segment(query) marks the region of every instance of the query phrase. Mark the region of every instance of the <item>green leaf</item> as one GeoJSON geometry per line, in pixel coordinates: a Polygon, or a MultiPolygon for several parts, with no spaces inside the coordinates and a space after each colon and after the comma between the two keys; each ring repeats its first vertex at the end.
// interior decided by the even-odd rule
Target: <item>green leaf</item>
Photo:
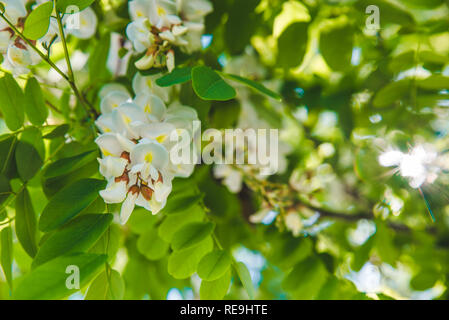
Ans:
{"type": "Polygon", "coordinates": [[[71,127],[67,124],[63,124],[61,125],[56,127],[54,130],[47,134],[42,137],[45,139],[53,139],[64,136],[68,131],[70,128],[71,127]]]}
{"type": "Polygon", "coordinates": [[[392,105],[409,93],[410,88],[410,84],[411,84],[409,79],[405,79],[399,81],[391,82],[384,87],[378,91],[373,101],[373,105],[379,108],[388,107],[392,105]]]}
{"type": "Polygon", "coordinates": [[[421,270],[421,272],[420,272],[411,279],[410,284],[411,286],[414,290],[423,291],[433,287],[440,277],[440,274],[438,270],[421,270]]]}
{"type": "Polygon", "coordinates": [[[162,212],[165,214],[169,215],[187,211],[192,207],[197,204],[203,198],[203,194],[180,194],[178,195],[174,195],[170,198],[162,212]]]}
{"type": "Polygon", "coordinates": [[[2,205],[9,197],[12,193],[11,194],[12,191],[11,186],[9,180],[4,174],[0,173],[0,205],[2,205]]]}
{"type": "Polygon", "coordinates": [[[78,8],[78,11],[81,11],[90,6],[95,0],[58,0],[56,4],[56,10],[61,13],[72,13],[69,9],[71,9],[67,7],[73,6],[78,8]]]}
{"type": "Polygon", "coordinates": [[[208,281],[204,280],[201,282],[200,291],[200,298],[203,300],[219,300],[223,299],[227,292],[228,292],[231,281],[231,271],[229,268],[221,277],[217,279],[212,281],[208,281]]]}
{"type": "Polygon", "coordinates": [[[0,137],[0,171],[8,180],[18,177],[15,158],[15,151],[17,144],[17,135],[4,135],[0,137]]]}
{"type": "Polygon", "coordinates": [[[29,127],[22,133],[15,150],[15,156],[17,168],[18,173],[20,177],[24,182],[28,181],[36,175],[36,173],[42,168],[45,149],[40,131],[36,128],[29,127]]]}
{"type": "Polygon", "coordinates": [[[146,233],[152,229],[155,225],[158,220],[158,216],[150,214],[147,209],[140,207],[136,207],[133,212],[126,224],[129,228],[131,232],[137,234],[141,235],[146,233]]]}
{"type": "Polygon", "coordinates": [[[272,253],[269,257],[271,261],[281,268],[286,270],[291,268],[298,262],[303,260],[311,254],[313,245],[310,239],[306,238],[296,238],[289,235],[280,235],[279,238],[272,242],[272,253]]]}
{"type": "Polygon", "coordinates": [[[72,285],[71,277],[76,276],[76,271],[68,267],[78,268],[79,272],[79,283],[81,289],[94,276],[101,266],[103,266],[107,258],[107,255],[77,253],[59,257],[44,264],[38,267],[23,277],[14,293],[13,298],[19,300],[36,300],[59,299],[66,297],[76,292],[77,288],[69,289],[67,284],[72,285]]]}
{"type": "Polygon", "coordinates": [[[254,89],[259,92],[260,92],[276,100],[281,101],[282,97],[277,93],[267,88],[263,85],[255,81],[235,75],[232,74],[222,73],[223,76],[241,83],[250,87],[254,89]]]}
{"type": "Polygon", "coordinates": [[[224,101],[229,100],[235,98],[236,94],[234,88],[227,84],[220,76],[217,72],[208,67],[204,66],[198,66],[192,69],[192,76],[193,88],[195,92],[201,99],[206,100],[211,100],[224,101]]]}
{"type": "Polygon", "coordinates": [[[415,58],[416,54],[414,50],[410,50],[408,51],[400,54],[390,60],[389,65],[389,69],[393,72],[401,72],[401,71],[409,69],[415,65],[415,58]]]}
{"type": "Polygon", "coordinates": [[[302,22],[295,22],[287,27],[283,32],[278,39],[278,50],[277,63],[279,67],[286,68],[291,68],[300,65],[304,58],[306,51],[308,40],[308,23],[302,22]]]}
{"type": "Polygon", "coordinates": [[[24,109],[23,105],[24,97],[22,90],[15,80],[11,75],[7,73],[4,77],[0,79],[0,109],[2,113],[5,120],[6,124],[11,131],[15,131],[21,128],[23,124],[24,120],[24,109]]]}
{"type": "Polygon", "coordinates": [[[204,280],[208,281],[212,281],[216,280],[222,276],[229,268],[232,262],[231,258],[227,252],[223,250],[215,251],[210,253],[203,257],[198,266],[198,275],[204,280]]]}
{"type": "Polygon", "coordinates": [[[140,236],[137,245],[139,252],[143,254],[148,260],[158,260],[164,257],[168,252],[169,248],[169,244],[162,239],[158,234],[156,228],[153,228],[140,236]]]}
{"type": "Polygon", "coordinates": [[[25,112],[30,122],[35,125],[38,126],[42,125],[48,117],[48,110],[45,104],[45,100],[42,91],[38,82],[33,76],[28,81],[25,88],[25,112]]]}
{"type": "Polygon", "coordinates": [[[122,231],[121,226],[112,223],[109,227],[98,240],[88,251],[88,253],[108,254],[108,263],[112,263],[116,260],[116,255],[121,245],[121,239],[123,234],[122,231]]]}
{"type": "Polygon", "coordinates": [[[156,84],[162,87],[167,87],[178,84],[181,84],[191,80],[191,72],[192,68],[190,67],[186,67],[182,68],[175,68],[172,72],[161,77],[156,80],[156,84]]]}
{"type": "Polygon", "coordinates": [[[387,23],[397,24],[403,26],[401,27],[414,25],[415,21],[412,14],[395,4],[389,1],[385,0],[359,0],[357,4],[357,8],[361,10],[365,11],[369,5],[376,5],[379,9],[381,16],[381,26],[383,29],[387,23]]]}
{"type": "Polygon", "coordinates": [[[173,250],[178,251],[187,249],[192,247],[196,245],[202,241],[211,234],[216,225],[210,222],[194,222],[186,225],[176,232],[171,243],[173,250]]]}
{"type": "Polygon", "coordinates": [[[13,251],[12,228],[9,226],[4,228],[0,231],[1,249],[1,253],[0,260],[4,275],[6,279],[11,290],[12,290],[13,286],[12,279],[12,273],[13,251]]]}
{"type": "Polygon", "coordinates": [[[44,3],[33,9],[26,19],[23,32],[24,36],[31,40],[37,40],[45,36],[49,28],[51,15],[53,10],[53,1],[49,1],[44,3]]]}
{"type": "Polygon", "coordinates": [[[235,265],[235,268],[239,277],[239,278],[249,297],[249,299],[253,300],[255,296],[255,291],[251,278],[250,274],[245,264],[241,262],[237,262],[235,265]]]}
{"type": "Polygon", "coordinates": [[[27,188],[24,188],[17,196],[15,209],[16,207],[15,225],[17,238],[24,249],[30,257],[35,257],[37,250],[37,220],[36,216],[31,200],[29,193],[27,188]]]}
{"type": "Polygon", "coordinates": [[[35,267],[61,255],[74,252],[82,252],[86,251],[95,244],[111,223],[113,216],[110,214],[86,214],[72,220],[61,228],[57,230],[43,243],[34,260],[32,266],[35,267]]]}
{"type": "Polygon", "coordinates": [[[94,149],[93,151],[88,151],[72,157],[64,158],[55,161],[49,164],[45,169],[43,174],[43,178],[47,179],[61,176],[69,173],[82,167],[91,161],[95,159],[97,155],[94,149]]]}
{"type": "Polygon", "coordinates": [[[365,243],[356,249],[354,251],[354,258],[351,264],[351,268],[355,271],[359,271],[363,266],[369,259],[371,250],[373,246],[373,237],[370,237],[365,243]]]}
{"type": "Polygon", "coordinates": [[[123,279],[120,275],[116,270],[110,270],[110,272],[105,271],[99,274],[95,279],[90,286],[86,295],[85,300],[119,300],[123,299],[125,291],[125,284],[123,279]]]}
{"type": "Polygon", "coordinates": [[[196,246],[189,248],[189,249],[173,252],[170,256],[168,260],[168,273],[176,279],[184,279],[189,277],[196,272],[198,264],[202,257],[213,249],[213,242],[211,238],[207,237],[206,239],[196,246]]]}
{"type": "Polygon", "coordinates": [[[444,76],[440,75],[432,75],[422,80],[418,81],[418,86],[421,88],[428,90],[444,90],[448,88],[449,88],[449,77],[444,76]]]}
{"type": "Polygon", "coordinates": [[[174,234],[183,226],[191,222],[202,221],[205,214],[203,209],[198,205],[193,206],[188,211],[175,214],[171,214],[166,217],[158,229],[158,233],[161,238],[167,242],[171,242],[174,234]]]}
{"type": "MultiPolygon", "coordinates": [[[[242,53],[245,48],[250,42],[250,40],[257,28],[261,24],[260,14],[256,12],[256,8],[260,2],[260,0],[247,0],[243,1],[232,1],[228,2],[229,10],[228,8],[229,14],[224,27],[223,41],[225,41],[226,47],[232,55],[237,55],[242,53]]],[[[217,6],[215,3],[214,8],[217,6]]]]}
{"type": "Polygon", "coordinates": [[[419,8],[430,9],[435,8],[443,4],[444,2],[444,0],[400,0],[400,2],[404,3],[404,4],[419,8]]]}
{"type": "Polygon", "coordinates": [[[395,265],[400,253],[394,244],[394,234],[388,227],[384,221],[376,221],[376,232],[374,236],[375,249],[377,250],[378,254],[382,261],[387,263],[391,265],[395,265]]]}
{"type": "Polygon", "coordinates": [[[47,232],[55,229],[64,224],[91,204],[98,196],[99,191],[103,189],[106,185],[106,181],[94,179],[81,179],[67,186],[61,190],[51,198],[49,202],[43,211],[39,221],[39,229],[42,231],[47,232]]]}
{"type": "Polygon", "coordinates": [[[337,23],[322,31],[320,37],[320,52],[330,68],[337,71],[346,71],[351,67],[351,63],[354,41],[354,31],[353,27],[347,24],[342,25],[337,23]]]}
{"type": "Polygon", "coordinates": [[[64,175],[56,177],[50,178],[44,178],[42,182],[43,182],[43,190],[47,197],[50,198],[53,196],[63,188],[70,184],[82,179],[89,178],[94,174],[98,173],[98,162],[95,158],[95,160],[89,162],[85,165],[79,168],[64,175]]]}
{"type": "Polygon", "coordinates": [[[326,268],[321,260],[317,256],[312,256],[298,263],[284,280],[283,287],[287,290],[293,292],[295,298],[312,299],[317,295],[318,295],[321,288],[326,282],[328,275],[326,268]]]}

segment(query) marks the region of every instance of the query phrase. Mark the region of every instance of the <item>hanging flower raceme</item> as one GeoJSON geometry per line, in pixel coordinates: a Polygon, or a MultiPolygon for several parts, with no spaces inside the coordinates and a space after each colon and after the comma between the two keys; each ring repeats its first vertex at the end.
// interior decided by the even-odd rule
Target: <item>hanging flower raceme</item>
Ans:
{"type": "MultiPolygon", "coordinates": [[[[17,75],[29,73],[29,67],[38,64],[41,60],[39,54],[26,42],[2,19],[0,19],[0,53],[3,57],[2,67],[17,75]]],[[[97,24],[97,18],[93,10],[89,7],[78,13],[64,15],[62,21],[64,28],[65,34],[71,34],[76,37],[82,39],[87,39],[93,36],[96,30],[97,24]]],[[[26,20],[30,13],[26,8],[27,0],[1,0],[5,8],[4,16],[20,31],[23,32],[26,20]]],[[[60,41],[58,25],[56,18],[51,17],[49,27],[47,33],[41,38],[37,40],[30,40],[32,44],[41,50],[47,50],[53,44],[60,41]]],[[[49,1],[41,0],[34,5],[37,6],[49,1]]]]}
{"type": "Polygon", "coordinates": [[[167,67],[170,72],[175,67],[175,61],[174,48],[178,47],[185,52],[190,53],[201,49],[201,38],[204,28],[204,17],[212,11],[212,6],[208,0],[134,0],[129,2],[129,11],[133,21],[128,26],[126,32],[127,36],[131,40],[136,51],[140,53],[145,52],[144,56],[135,63],[138,69],[145,70],[155,67],[167,67]]]}
{"type": "Polygon", "coordinates": [[[95,140],[102,152],[103,156],[99,161],[100,165],[100,172],[108,181],[107,187],[99,193],[106,203],[123,203],[121,208],[120,217],[122,223],[126,223],[135,206],[140,206],[156,214],[164,207],[172,188],[172,180],[176,177],[189,177],[194,169],[194,163],[173,164],[170,160],[170,152],[175,144],[171,141],[170,136],[174,130],[187,129],[193,120],[198,120],[196,111],[189,107],[173,104],[168,109],[158,96],[150,93],[139,93],[133,100],[126,89],[115,86],[112,90],[101,90],[104,95],[101,101],[101,109],[102,115],[97,119],[96,123],[102,134],[95,140]]]}

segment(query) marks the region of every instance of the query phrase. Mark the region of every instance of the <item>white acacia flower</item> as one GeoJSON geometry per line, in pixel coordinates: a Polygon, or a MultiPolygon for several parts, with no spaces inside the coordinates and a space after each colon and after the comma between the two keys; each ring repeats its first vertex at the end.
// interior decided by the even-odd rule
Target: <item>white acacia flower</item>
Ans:
{"type": "Polygon", "coordinates": [[[206,15],[212,12],[213,8],[212,4],[206,0],[176,0],[176,3],[178,12],[182,12],[186,20],[194,22],[202,22],[206,15]]]}
{"type": "MultiPolygon", "coordinates": [[[[3,0],[1,1],[5,7],[5,11],[4,15],[12,24],[16,25],[17,24],[19,19],[24,17],[28,14],[27,13],[24,1],[10,0],[3,0]]],[[[2,19],[0,19],[0,29],[2,29],[6,27],[8,27],[7,23],[2,19]]]]}
{"type": "Polygon", "coordinates": [[[116,108],[120,106],[122,104],[126,102],[130,102],[131,101],[131,97],[128,92],[122,91],[113,91],[109,93],[101,100],[100,107],[100,109],[103,114],[110,113],[116,108]]]}
{"type": "Polygon", "coordinates": [[[161,99],[147,90],[139,93],[133,100],[124,87],[108,85],[100,91],[102,115],[97,119],[96,124],[102,134],[95,140],[103,155],[99,160],[100,172],[108,181],[107,187],[99,193],[106,203],[122,203],[120,217],[121,223],[126,223],[135,206],[140,206],[156,214],[166,205],[167,198],[172,190],[172,180],[176,177],[188,177],[193,171],[194,163],[175,165],[170,161],[169,152],[172,145],[169,138],[172,132],[188,125],[178,120],[183,117],[185,121],[198,120],[196,111],[191,108],[177,104],[167,108],[161,99]]]}
{"type": "Polygon", "coordinates": [[[128,25],[126,29],[126,34],[129,39],[133,44],[134,47],[137,52],[143,52],[154,44],[154,36],[151,32],[151,24],[147,18],[139,18],[139,19],[128,25]]]}
{"type": "Polygon", "coordinates": [[[40,59],[37,53],[33,50],[26,44],[23,43],[20,39],[16,38],[16,41],[8,46],[5,59],[3,65],[7,70],[11,70],[16,75],[28,73],[29,71],[28,67],[39,63],[40,59]]]}
{"type": "Polygon", "coordinates": [[[92,37],[95,33],[97,28],[98,20],[96,15],[93,9],[88,7],[81,12],[74,14],[65,16],[66,26],[67,33],[71,34],[76,37],[80,39],[88,39],[92,37]]]}

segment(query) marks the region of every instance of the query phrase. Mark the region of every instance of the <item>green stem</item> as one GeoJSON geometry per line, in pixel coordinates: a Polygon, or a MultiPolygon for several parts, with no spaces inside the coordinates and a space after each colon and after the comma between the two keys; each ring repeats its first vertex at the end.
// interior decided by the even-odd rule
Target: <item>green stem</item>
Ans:
{"type": "Polygon", "coordinates": [[[58,24],[59,31],[64,51],[64,54],[68,70],[68,77],[73,84],[75,81],[73,71],[71,64],[66,41],[64,31],[63,29],[62,18],[59,12],[56,12],[56,16],[58,24]]]}
{"type": "Polygon", "coordinates": [[[88,113],[90,112],[95,119],[98,115],[95,109],[88,102],[84,97],[79,90],[76,85],[73,69],[71,63],[66,40],[63,27],[61,14],[58,12],[56,12],[56,19],[57,19],[60,36],[63,47],[65,59],[66,61],[68,73],[68,81],[72,89],[79,100],[88,113]]]}

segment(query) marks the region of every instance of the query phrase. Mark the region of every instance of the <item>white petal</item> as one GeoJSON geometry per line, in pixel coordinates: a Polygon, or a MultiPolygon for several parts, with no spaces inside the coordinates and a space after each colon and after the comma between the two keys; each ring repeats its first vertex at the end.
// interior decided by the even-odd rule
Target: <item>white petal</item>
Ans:
{"type": "Polygon", "coordinates": [[[137,104],[145,112],[150,119],[154,119],[154,121],[161,121],[165,115],[166,111],[166,107],[163,101],[157,96],[153,94],[145,93],[140,93],[135,96],[134,103],[137,104]]]}
{"type": "Polygon", "coordinates": [[[105,203],[119,203],[126,199],[125,198],[127,193],[127,185],[125,181],[121,181],[117,183],[112,179],[111,179],[107,186],[105,190],[102,190],[99,192],[101,197],[104,199],[105,203]]]}
{"type": "Polygon", "coordinates": [[[119,143],[115,134],[111,133],[107,133],[100,135],[95,141],[96,143],[100,148],[104,156],[111,156],[120,157],[120,156],[123,151],[119,143]]]}
{"type": "Polygon", "coordinates": [[[133,164],[143,163],[145,162],[150,164],[160,171],[166,167],[168,163],[169,158],[168,156],[168,152],[165,147],[160,144],[155,142],[153,143],[139,143],[132,151],[130,155],[133,164]]]}
{"type": "Polygon", "coordinates": [[[136,144],[122,135],[118,133],[117,132],[116,136],[118,143],[119,141],[120,146],[123,150],[127,152],[131,152],[136,145],[136,144]]]}
{"type": "Polygon", "coordinates": [[[169,101],[171,91],[172,91],[171,87],[161,87],[157,85],[155,81],[160,76],[156,75],[142,76],[138,71],[133,79],[132,85],[133,89],[136,94],[148,94],[152,93],[159,97],[165,102],[169,101]]]}
{"type": "Polygon", "coordinates": [[[163,203],[159,202],[153,197],[150,201],[150,205],[152,214],[155,215],[161,210],[165,207],[166,201],[166,199],[163,203]]]}
{"type": "Polygon", "coordinates": [[[112,116],[110,113],[108,114],[101,114],[95,122],[96,126],[99,128],[102,133],[106,133],[110,132],[115,131],[115,127],[113,123],[112,116]]]}
{"type": "Polygon", "coordinates": [[[173,27],[172,32],[175,36],[179,36],[185,34],[188,30],[188,28],[184,26],[181,25],[177,25],[173,27]]]}
{"type": "Polygon", "coordinates": [[[128,91],[124,85],[116,83],[109,83],[101,87],[99,92],[99,96],[102,100],[103,99],[110,93],[115,91],[119,91],[124,93],[128,95],[129,97],[129,95],[128,91]]]}
{"type": "Polygon", "coordinates": [[[154,186],[154,195],[155,199],[159,202],[162,202],[166,200],[170,193],[172,189],[172,185],[171,180],[166,180],[168,181],[164,181],[164,183],[160,182],[156,182],[154,186]]]}
{"type": "Polygon", "coordinates": [[[167,109],[167,113],[166,120],[168,120],[172,118],[184,118],[190,120],[196,120],[198,119],[198,115],[195,109],[176,103],[176,104],[169,105],[171,106],[167,109]]]}
{"type": "Polygon", "coordinates": [[[138,131],[141,137],[149,139],[154,140],[162,144],[164,144],[164,142],[169,142],[171,132],[176,129],[173,124],[167,123],[153,123],[149,124],[144,124],[139,127],[139,131],[138,131]]]}
{"type": "Polygon", "coordinates": [[[135,65],[137,69],[142,70],[147,70],[153,67],[155,59],[154,55],[152,54],[147,54],[142,57],[142,58],[135,62],[135,65]]]}
{"type": "Polygon", "coordinates": [[[100,165],[100,173],[108,179],[113,177],[117,177],[121,176],[124,172],[125,169],[128,162],[126,159],[108,156],[102,159],[98,159],[98,161],[100,165]]]}
{"type": "Polygon", "coordinates": [[[89,7],[76,14],[73,14],[69,17],[70,21],[77,22],[72,24],[68,23],[67,31],[71,34],[80,39],[86,39],[90,38],[95,34],[97,26],[98,20],[96,15],[93,9],[89,7]]]}
{"type": "Polygon", "coordinates": [[[128,3],[129,11],[130,17],[131,15],[132,20],[136,20],[140,18],[148,17],[149,9],[150,9],[147,1],[143,0],[133,0],[128,3]]]}
{"type": "Polygon", "coordinates": [[[109,93],[101,100],[100,109],[103,114],[110,113],[116,108],[120,106],[122,104],[126,102],[131,100],[131,99],[130,95],[126,92],[120,91],[113,91],[109,93]]]}
{"type": "Polygon", "coordinates": [[[175,67],[175,56],[173,50],[170,50],[167,54],[166,62],[167,64],[167,68],[169,72],[172,72],[175,67]]]}
{"type": "Polygon", "coordinates": [[[174,42],[175,41],[175,37],[172,32],[171,32],[167,30],[167,31],[160,32],[159,35],[161,39],[166,40],[170,42],[174,42]]]}
{"type": "Polygon", "coordinates": [[[125,201],[123,202],[120,213],[120,220],[121,224],[125,224],[128,220],[134,209],[136,200],[138,196],[138,193],[133,194],[130,192],[127,197],[125,201]]]}
{"type": "Polygon", "coordinates": [[[123,134],[126,137],[130,139],[138,139],[139,137],[134,128],[134,127],[130,125],[134,122],[144,121],[145,115],[143,111],[136,105],[132,103],[126,102],[117,108],[113,110],[112,115],[113,121],[119,133],[123,134]]]}

